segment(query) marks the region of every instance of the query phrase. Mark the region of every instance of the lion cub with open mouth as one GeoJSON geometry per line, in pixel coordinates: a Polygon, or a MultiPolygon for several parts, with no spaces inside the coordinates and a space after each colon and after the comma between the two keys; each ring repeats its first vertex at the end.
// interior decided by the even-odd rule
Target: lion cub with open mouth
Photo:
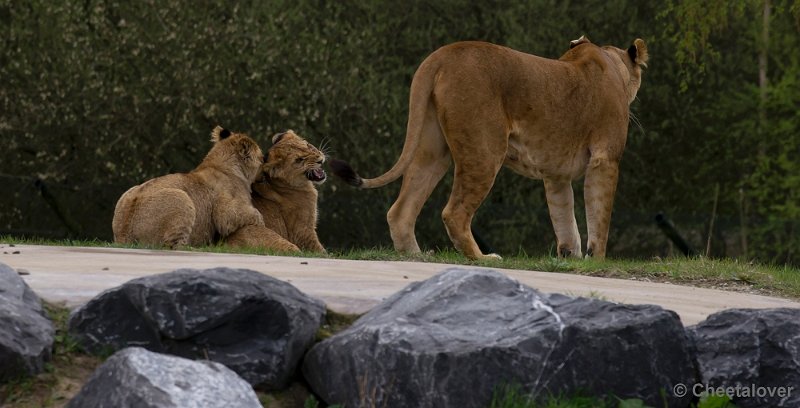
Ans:
{"type": "Polygon", "coordinates": [[[283,251],[299,251],[326,252],[319,240],[316,231],[318,216],[317,206],[318,194],[315,186],[324,183],[327,176],[322,166],[326,159],[325,154],[291,130],[274,136],[272,140],[273,144],[265,157],[259,178],[253,185],[252,202],[263,217],[264,226],[249,225],[244,227],[224,240],[227,245],[245,247],[263,247],[283,251]]]}
{"type": "Polygon", "coordinates": [[[165,246],[171,248],[186,246],[200,246],[212,243],[215,237],[225,237],[246,226],[263,226],[264,222],[260,212],[254,208],[250,198],[251,186],[260,172],[263,161],[263,153],[257,143],[245,134],[233,132],[218,126],[212,132],[213,147],[197,168],[188,173],[171,174],[150,180],[126,191],[117,202],[112,223],[115,243],[139,243],[165,246]]]}

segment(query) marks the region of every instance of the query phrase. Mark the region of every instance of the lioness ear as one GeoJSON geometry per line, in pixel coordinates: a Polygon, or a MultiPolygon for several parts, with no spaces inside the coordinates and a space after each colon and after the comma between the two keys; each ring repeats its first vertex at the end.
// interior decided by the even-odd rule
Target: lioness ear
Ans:
{"type": "Polygon", "coordinates": [[[584,35],[582,35],[579,39],[570,41],[570,46],[569,48],[571,49],[581,44],[588,43],[590,43],[590,40],[584,35]]]}
{"type": "Polygon", "coordinates": [[[629,56],[634,63],[643,67],[647,67],[647,62],[649,57],[646,45],[643,39],[636,39],[630,47],[628,48],[627,52],[629,56]]]}
{"type": "Polygon", "coordinates": [[[211,141],[215,143],[221,140],[223,140],[231,135],[230,131],[221,127],[221,126],[217,125],[212,131],[211,136],[211,141]]]}

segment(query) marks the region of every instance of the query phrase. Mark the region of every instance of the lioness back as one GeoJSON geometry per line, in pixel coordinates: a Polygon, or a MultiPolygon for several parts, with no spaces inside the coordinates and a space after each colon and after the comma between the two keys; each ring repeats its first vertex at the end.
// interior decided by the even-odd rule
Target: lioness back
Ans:
{"type": "Polygon", "coordinates": [[[250,202],[250,185],[256,178],[263,160],[263,154],[257,144],[246,135],[232,133],[218,126],[212,133],[213,147],[200,165],[189,173],[172,174],[152,179],[125,192],[117,202],[112,223],[115,242],[166,246],[172,248],[189,245],[193,246],[210,244],[217,235],[224,237],[246,225],[264,225],[260,215],[250,202]]]}

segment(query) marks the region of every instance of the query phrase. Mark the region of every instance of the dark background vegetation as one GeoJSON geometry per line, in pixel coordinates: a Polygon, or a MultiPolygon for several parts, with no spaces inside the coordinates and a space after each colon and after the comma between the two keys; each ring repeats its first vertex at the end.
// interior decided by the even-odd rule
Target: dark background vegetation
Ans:
{"type": "MultiPolygon", "coordinates": [[[[399,156],[405,131],[409,82],[418,64],[437,47],[459,40],[485,40],[554,59],[568,49],[569,41],[585,34],[596,43],[627,47],[637,36],[647,40],[651,58],[637,101],[630,107],[642,126],[631,124],[614,211],[609,255],[641,258],[670,255],[674,248],[655,226],[653,216],[663,211],[699,252],[705,253],[711,235],[710,255],[797,264],[800,235],[800,0],[573,1],[555,0],[515,1],[491,0],[392,1],[376,0],[206,1],[0,0],[0,214],[0,235],[111,240],[111,219],[116,200],[128,187],[161,174],[190,171],[210,148],[209,131],[217,124],[249,133],[267,148],[270,134],[291,128],[318,145],[327,139],[332,155],[348,160],[365,176],[379,175],[399,156]]],[[[546,209],[542,184],[504,170],[474,225],[500,254],[552,254],[555,239],[546,209]]],[[[399,182],[379,190],[357,191],[333,179],[320,188],[320,238],[327,247],[337,249],[391,245],[384,216],[399,189],[399,182]]],[[[440,217],[451,184],[446,178],[426,205],[418,224],[418,240],[426,248],[450,247],[440,217]]],[[[577,206],[582,208],[581,183],[576,181],[577,206]]],[[[583,229],[583,210],[578,208],[579,223],[583,229]]]]}

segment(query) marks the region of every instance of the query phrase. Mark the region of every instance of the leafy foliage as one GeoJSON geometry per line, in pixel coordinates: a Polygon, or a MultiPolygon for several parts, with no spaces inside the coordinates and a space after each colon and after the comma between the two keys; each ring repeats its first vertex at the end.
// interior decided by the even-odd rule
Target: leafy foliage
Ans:
{"type": "Polygon", "coordinates": [[[697,408],[736,408],[736,405],[733,404],[728,396],[724,395],[705,395],[700,398],[698,405],[697,403],[697,408]]]}

